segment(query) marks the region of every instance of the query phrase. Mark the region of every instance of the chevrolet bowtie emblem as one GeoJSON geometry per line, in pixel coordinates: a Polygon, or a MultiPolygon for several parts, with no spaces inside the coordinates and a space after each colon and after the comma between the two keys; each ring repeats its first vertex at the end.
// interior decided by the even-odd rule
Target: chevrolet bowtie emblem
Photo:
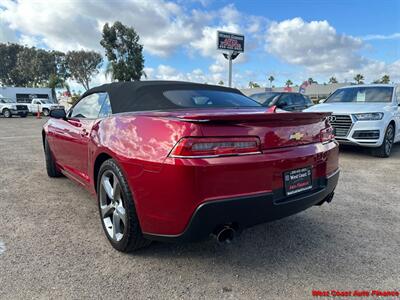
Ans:
{"type": "Polygon", "coordinates": [[[304,136],[305,135],[299,132],[297,132],[292,134],[291,134],[289,138],[290,140],[294,140],[298,141],[301,140],[304,136]]]}

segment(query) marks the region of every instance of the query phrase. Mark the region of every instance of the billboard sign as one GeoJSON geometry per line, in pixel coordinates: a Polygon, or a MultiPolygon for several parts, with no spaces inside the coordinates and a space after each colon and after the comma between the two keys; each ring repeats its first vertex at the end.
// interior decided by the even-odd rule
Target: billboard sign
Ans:
{"type": "Polygon", "coordinates": [[[217,49],[220,50],[225,50],[239,52],[244,52],[244,35],[242,35],[231,33],[219,31],[217,33],[217,49]]]}

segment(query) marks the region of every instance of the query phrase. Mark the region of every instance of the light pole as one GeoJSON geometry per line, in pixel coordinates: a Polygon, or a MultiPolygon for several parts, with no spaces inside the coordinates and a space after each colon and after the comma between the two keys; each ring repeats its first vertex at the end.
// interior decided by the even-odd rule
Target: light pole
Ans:
{"type": "Polygon", "coordinates": [[[231,87],[232,85],[232,62],[239,54],[240,53],[235,51],[231,51],[228,53],[223,53],[224,57],[228,60],[229,64],[228,63],[229,68],[228,73],[228,86],[231,87]]]}

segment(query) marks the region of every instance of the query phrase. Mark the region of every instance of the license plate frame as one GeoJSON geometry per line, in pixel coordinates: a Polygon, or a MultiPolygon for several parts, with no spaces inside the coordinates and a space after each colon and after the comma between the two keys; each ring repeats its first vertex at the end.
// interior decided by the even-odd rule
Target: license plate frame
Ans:
{"type": "Polygon", "coordinates": [[[283,177],[285,192],[286,196],[291,196],[307,191],[311,190],[313,186],[312,175],[312,166],[309,166],[291,170],[284,172],[283,177]]]}

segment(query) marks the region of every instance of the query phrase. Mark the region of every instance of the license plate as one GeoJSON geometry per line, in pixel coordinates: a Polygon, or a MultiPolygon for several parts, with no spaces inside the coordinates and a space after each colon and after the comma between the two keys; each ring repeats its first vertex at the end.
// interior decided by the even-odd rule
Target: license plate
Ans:
{"type": "Polygon", "coordinates": [[[285,172],[284,175],[284,179],[285,191],[287,196],[293,195],[298,193],[312,189],[312,168],[310,167],[306,167],[298,169],[297,169],[285,172]]]}

